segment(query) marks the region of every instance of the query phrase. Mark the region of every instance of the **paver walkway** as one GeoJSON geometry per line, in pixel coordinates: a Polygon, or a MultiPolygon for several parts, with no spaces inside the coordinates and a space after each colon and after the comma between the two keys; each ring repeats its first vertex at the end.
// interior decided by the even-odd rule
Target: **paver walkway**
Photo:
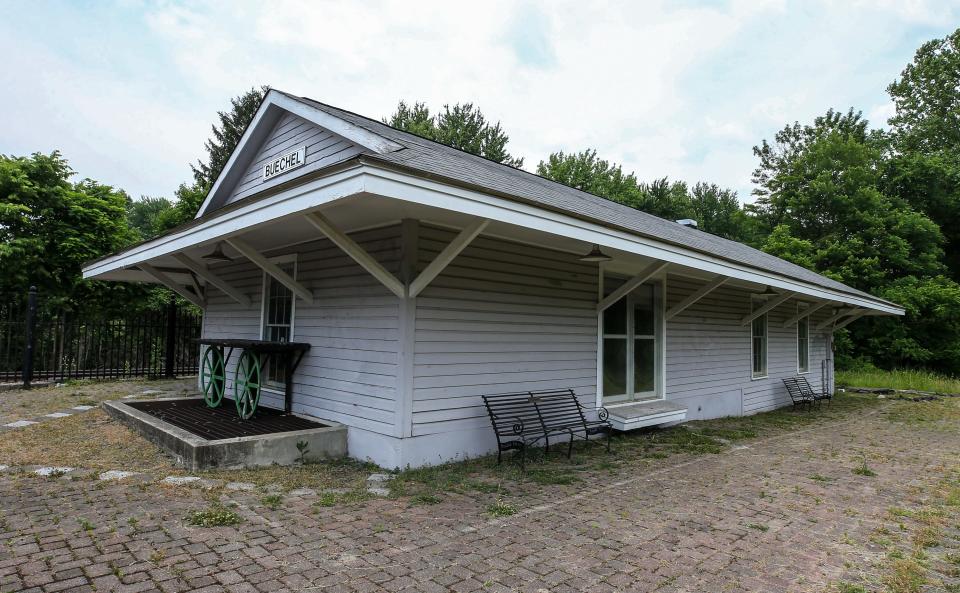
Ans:
{"type": "Polygon", "coordinates": [[[380,499],[349,507],[318,507],[313,496],[287,496],[275,511],[263,506],[257,492],[223,491],[223,502],[236,502],[244,522],[236,527],[198,528],[185,525],[183,516],[208,504],[200,490],[181,487],[0,475],[0,592],[189,591],[248,593],[274,591],[592,591],[825,591],[831,583],[877,572],[887,550],[870,539],[889,519],[888,509],[921,504],[933,486],[957,465],[960,435],[919,424],[893,424],[875,409],[846,420],[790,432],[717,455],[677,456],[647,475],[618,475],[610,480],[543,489],[541,498],[522,498],[518,514],[494,520],[469,496],[450,495],[439,505],[416,506],[402,500],[380,499]],[[860,453],[867,455],[876,477],[853,474],[860,453]]]}

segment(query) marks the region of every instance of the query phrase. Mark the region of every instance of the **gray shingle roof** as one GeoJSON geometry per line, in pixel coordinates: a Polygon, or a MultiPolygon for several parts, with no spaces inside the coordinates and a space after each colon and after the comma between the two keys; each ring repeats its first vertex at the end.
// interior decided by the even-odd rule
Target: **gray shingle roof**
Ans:
{"type": "Polygon", "coordinates": [[[306,98],[283,93],[288,96],[404,146],[401,150],[384,154],[370,154],[370,158],[401,166],[469,185],[483,188],[543,207],[565,213],[610,227],[684,247],[730,261],[830,289],[885,302],[878,298],[807,269],[743,244],[678,224],[583,191],[572,188],[525,171],[506,166],[391,127],[378,121],[306,98]]]}

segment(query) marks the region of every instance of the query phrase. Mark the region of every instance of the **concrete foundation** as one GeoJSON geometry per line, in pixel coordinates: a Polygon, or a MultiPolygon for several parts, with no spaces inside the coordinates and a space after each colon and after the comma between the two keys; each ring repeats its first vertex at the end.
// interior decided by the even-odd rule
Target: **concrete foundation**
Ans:
{"type": "Polygon", "coordinates": [[[216,440],[206,440],[120,401],[109,401],[102,404],[107,413],[173,456],[178,464],[190,470],[219,469],[234,469],[275,465],[291,465],[300,460],[300,452],[297,447],[297,443],[306,441],[309,450],[304,457],[307,462],[346,457],[347,453],[347,427],[341,424],[323,420],[324,426],[319,428],[216,440]]]}

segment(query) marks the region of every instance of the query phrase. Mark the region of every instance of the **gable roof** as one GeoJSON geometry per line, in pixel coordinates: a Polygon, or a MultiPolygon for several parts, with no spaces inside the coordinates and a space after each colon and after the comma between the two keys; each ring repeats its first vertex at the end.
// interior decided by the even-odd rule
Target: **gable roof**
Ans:
{"type": "Polygon", "coordinates": [[[802,267],[743,244],[682,225],[539,176],[535,174],[486,159],[389,126],[379,121],[309,99],[274,90],[278,94],[335,117],[402,147],[398,150],[365,152],[362,160],[406,169],[450,182],[497,193],[506,197],[631,233],[687,248],[736,263],[782,275],[796,280],[862,297],[893,304],[802,267]]]}

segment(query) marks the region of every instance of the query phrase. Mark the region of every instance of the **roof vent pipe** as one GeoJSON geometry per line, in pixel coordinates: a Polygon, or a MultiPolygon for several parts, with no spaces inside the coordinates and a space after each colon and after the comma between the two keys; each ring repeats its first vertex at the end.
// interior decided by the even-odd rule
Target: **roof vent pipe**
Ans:
{"type": "Polygon", "coordinates": [[[696,229],[698,225],[697,221],[692,219],[681,219],[676,221],[677,223],[683,226],[696,229]]]}

